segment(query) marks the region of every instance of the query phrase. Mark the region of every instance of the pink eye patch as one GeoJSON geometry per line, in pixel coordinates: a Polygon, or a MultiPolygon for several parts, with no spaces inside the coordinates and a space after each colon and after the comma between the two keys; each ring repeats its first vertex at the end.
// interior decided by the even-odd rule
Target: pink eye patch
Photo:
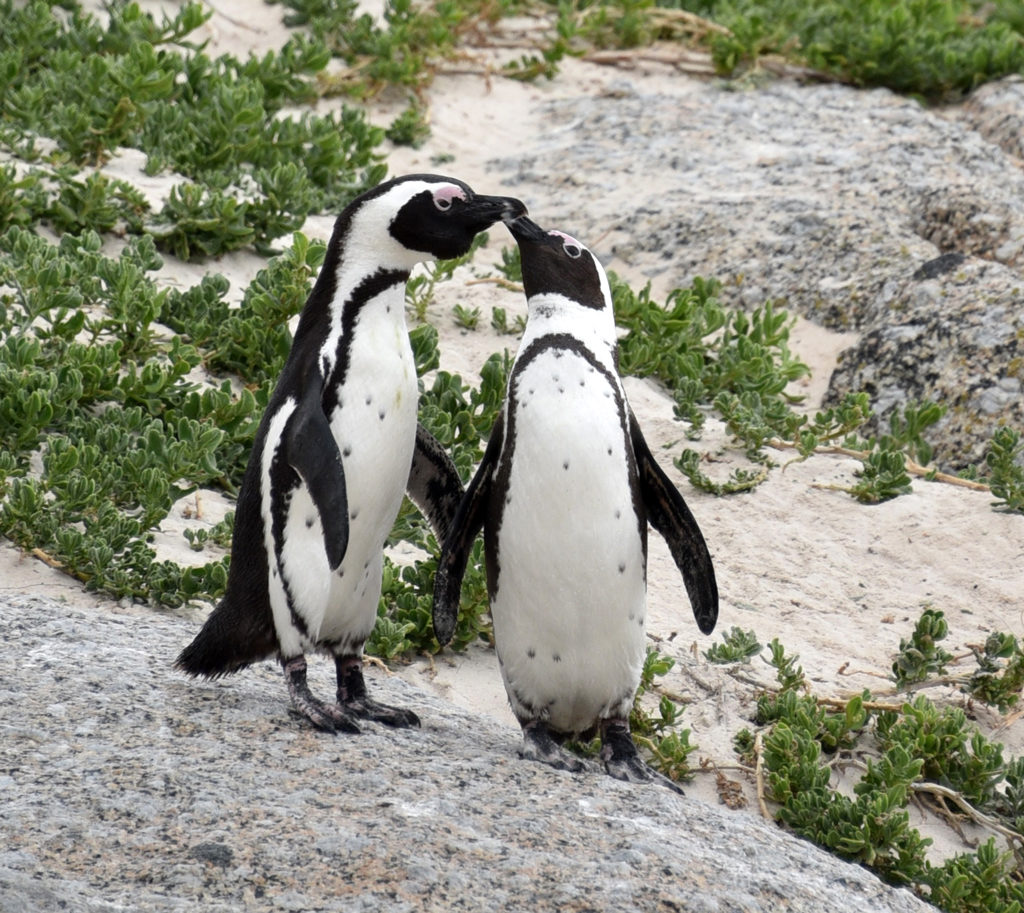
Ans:
{"type": "Polygon", "coordinates": [[[449,205],[453,199],[465,200],[466,196],[465,191],[456,185],[444,185],[435,191],[433,197],[435,201],[447,201],[449,205]]]}
{"type": "Polygon", "coordinates": [[[580,248],[584,247],[581,243],[572,237],[565,233],[557,230],[550,230],[548,233],[553,236],[563,239],[563,243],[571,245],[580,248]]]}

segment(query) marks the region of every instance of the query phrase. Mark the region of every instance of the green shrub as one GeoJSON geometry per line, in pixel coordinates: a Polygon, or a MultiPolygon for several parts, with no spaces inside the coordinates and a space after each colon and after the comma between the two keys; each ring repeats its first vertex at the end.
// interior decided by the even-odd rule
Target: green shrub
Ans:
{"type": "Polygon", "coordinates": [[[966,92],[983,82],[1024,69],[1024,43],[1019,32],[1019,9],[1015,19],[996,12],[986,18],[985,13],[963,0],[859,0],[855,3],[832,1],[808,4],[799,0],[724,0],[688,3],[682,5],[707,15],[730,30],[730,34],[712,33],[709,41],[717,68],[728,74],[766,54],[780,54],[858,86],[885,86],[896,91],[935,100],[966,92]]]}

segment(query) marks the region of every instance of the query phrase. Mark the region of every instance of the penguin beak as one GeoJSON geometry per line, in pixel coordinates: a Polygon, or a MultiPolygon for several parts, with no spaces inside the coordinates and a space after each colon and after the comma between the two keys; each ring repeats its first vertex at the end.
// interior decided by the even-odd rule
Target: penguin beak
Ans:
{"type": "Polygon", "coordinates": [[[475,195],[465,205],[462,211],[466,218],[479,226],[476,230],[480,231],[499,221],[508,222],[524,215],[527,211],[526,206],[518,199],[507,197],[475,195]]]}
{"type": "Polygon", "coordinates": [[[518,243],[538,243],[550,241],[550,235],[527,216],[524,209],[522,213],[510,220],[506,219],[505,223],[518,243]]]}

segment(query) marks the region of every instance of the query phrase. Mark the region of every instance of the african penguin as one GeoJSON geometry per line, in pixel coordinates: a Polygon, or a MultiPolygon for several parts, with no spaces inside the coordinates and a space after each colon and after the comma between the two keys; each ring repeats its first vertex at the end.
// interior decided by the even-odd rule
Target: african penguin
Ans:
{"type": "Polygon", "coordinates": [[[644,765],[630,736],[629,716],[645,657],[647,523],[663,534],[681,571],[698,626],[705,635],[713,631],[718,615],[718,593],[711,557],[697,524],[679,493],[656,462],[631,411],[617,371],[616,332],[610,290],[603,268],[589,250],[565,233],[544,231],[524,216],[507,222],[519,246],[529,313],[526,328],[510,375],[505,405],[494,426],[483,459],[462,500],[443,548],[435,583],[433,617],[436,636],[442,645],[451,638],[457,616],[461,584],[474,538],[483,526],[488,588],[496,648],[507,695],[525,736],[521,755],[576,771],[584,766],[558,746],[567,737],[600,732],[605,770],[622,780],[670,782],[644,765]]]}
{"type": "Polygon", "coordinates": [[[418,262],[466,254],[476,234],[500,219],[525,214],[525,207],[516,199],[477,195],[461,180],[417,173],[390,180],[356,198],[337,219],[318,278],[300,316],[291,349],[258,430],[237,502],[229,576],[225,596],[175,664],[189,675],[215,678],[276,654],[283,665],[293,708],[322,730],[359,732],[358,719],[370,719],[400,727],[420,724],[414,712],[379,704],[368,697],[361,669],[362,646],[374,627],[381,588],[382,550],[406,490],[443,540],[463,490],[454,466],[437,441],[417,421],[417,376],[406,327],[404,293],[411,270],[418,262]],[[316,650],[335,656],[338,703],[326,703],[313,696],[307,684],[305,654],[316,650]]]}

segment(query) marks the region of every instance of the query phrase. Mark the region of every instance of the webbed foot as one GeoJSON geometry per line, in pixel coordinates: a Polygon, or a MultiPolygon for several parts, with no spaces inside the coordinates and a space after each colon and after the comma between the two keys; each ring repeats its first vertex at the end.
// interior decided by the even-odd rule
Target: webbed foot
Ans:
{"type": "Polygon", "coordinates": [[[519,752],[521,758],[545,763],[557,769],[573,772],[582,772],[585,768],[583,762],[562,749],[544,722],[535,720],[522,725],[523,737],[523,745],[519,752]]]}
{"type": "Polygon", "coordinates": [[[338,684],[337,692],[338,706],[353,717],[375,721],[397,728],[417,727],[421,725],[420,719],[413,711],[384,704],[371,699],[367,695],[367,691],[362,671],[362,661],[360,657],[347,656],[335,658],[338,684]]]}
{"type": "Polygon", "coordinates": [[[639,783],[658,783],[681,795],[685,792],[675,781],[652,769],[642,760],[630,734],[628,721],[620,719],[610,719],[601,721],[601,741],[602,745],[600,756],[609,775],[620,780],[639,783]]]}
{"type": "Polygon", "coordinates": [[[293,709],[297,714],[307,719],[317,728],[327,732],[335,733],[340,732],[357,733],[361,731],[353,715],[340,706],[321,701],[312,694],[307,684],[307,664],[303,655],[283,662],[284,670],[293,709]]]}

